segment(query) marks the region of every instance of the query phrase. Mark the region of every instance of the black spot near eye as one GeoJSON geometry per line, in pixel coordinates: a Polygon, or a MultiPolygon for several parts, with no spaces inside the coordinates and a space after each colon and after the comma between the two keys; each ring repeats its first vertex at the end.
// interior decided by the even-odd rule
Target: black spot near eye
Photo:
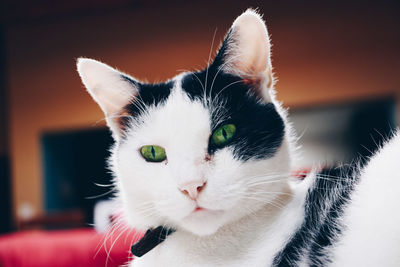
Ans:
{"type": "Polygon", "coordinates": [[[153,146],[152,145],[151,150],[152,155],[155,159],[155,150],[153,146]]]}

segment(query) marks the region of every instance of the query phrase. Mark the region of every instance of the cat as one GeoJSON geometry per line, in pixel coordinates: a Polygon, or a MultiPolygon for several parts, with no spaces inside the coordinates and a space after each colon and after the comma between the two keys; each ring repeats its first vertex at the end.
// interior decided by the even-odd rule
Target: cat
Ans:
{"type": "Polygon", "coordinates": [[[98,61],[85,58],[78,59],[77,69],[87,90],[104,112],[115,141],[109,163],[114,175],[118,196],[122,201],[127,222],[132,228],[149,231],[140,246],[134,246],[134,251],[140,253],[130,264],[135,267],[162,266],[231,266],[400,266],[400,176],[397,163],[400,157],[400,135],[395,133],[363,169],[358,166],[329,169],[321,172],[313,170],[302,180],[290,176],[296,157],[296,139],[285,110],[275,97],[269,37],[264,21],[256,11],[248,9],[235,20],[212,62],[203,71],[185,72],[164,83],[153,84],[143,83],[98,61]]]}

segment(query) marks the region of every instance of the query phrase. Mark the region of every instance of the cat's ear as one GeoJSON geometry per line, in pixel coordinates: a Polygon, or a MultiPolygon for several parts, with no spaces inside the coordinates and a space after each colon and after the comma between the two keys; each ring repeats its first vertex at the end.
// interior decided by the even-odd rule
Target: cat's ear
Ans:
{"type": "Polygon", "coordinates": [[[121,136],[122,132],[121,118],[125,117],[124,107],[136,98],[138,94],[138,83],[126,74],[120,72],[105,64],[95,60],[86,58],[79,58],[77,61],[77,69],[83,83],[92,97],[99,105],[103,111],[108,125],[112,131],[114,138],[118,139],[121,136]]]}
{"type": "MultiPolygon", "coordinates": [[[[219,50],[213,64],[219,64],[224,72],[239,76],[247,80],[253,84],[259,85],[261,89],[266,86],[268,91],[273,88],[273,80],[271,60],[271,46],[267,29],[262,17],[255,10],[248,9],[235,20],[219,50]]],[[[268,97],[268,92],[263,92],[260,94],[268,97]]]]}

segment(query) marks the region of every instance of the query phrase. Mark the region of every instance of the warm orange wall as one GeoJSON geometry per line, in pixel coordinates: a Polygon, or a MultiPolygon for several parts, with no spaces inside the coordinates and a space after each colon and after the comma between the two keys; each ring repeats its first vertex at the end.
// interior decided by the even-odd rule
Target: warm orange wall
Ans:
{"type": "MultiPolygon", "coordinates": [[[[95,127],[103,115],[86,93],[75,70],[75,57],[83,56],[96,58],[140,78],[147,78],[152,81],[168,78],[176,74],[178,69],[196,68],[205,66],[214,30],[218,25],[217,40],[221,40],[222,35],[236,15],[245,8],[239,5],[228,7],[215,5],[211,11],[204,6],[184,7],[197,12],[183,12],[179,9],[168,9],[161,12],[145,6],[137,10],[116,12],[89,17],[63,18],[56,20],[10,26],[8,31],[10,108],[12,165],[14,208],[15,213],[23,203],[30,203],[38,213],[42,212],[42,168],[39,139],[42,133],[48,130],[95,127]]],[[[341,14],[340,20],[335,16],[313,15],[293,16],[284,12],[279,16],[272,12],[270,18],[266,8],[261,8],[266,15],[273,41],[275,70],[279,79],[277,96],[289,106],[300,106],[334,102],[390,94],[399,94],[400,84],[400,59],[398,49],[400,42],[397,29],[387,29],[394,17],[386,16],[370,21],[364,17],[362,21],[354,19],[350,13],[341,14]]]]}

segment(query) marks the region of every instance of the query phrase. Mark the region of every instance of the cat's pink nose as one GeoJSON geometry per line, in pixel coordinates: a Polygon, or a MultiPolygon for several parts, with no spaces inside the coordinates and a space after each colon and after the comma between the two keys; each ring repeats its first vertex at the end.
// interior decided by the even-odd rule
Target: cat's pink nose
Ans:
{"type": "Polygon", "coordinates": [[[179,188],[183,194],[187,195],[190,198],[194,200],[196,200],[198,196],[204,188],[206,184],[207,183],[199,180],[195,181],[191,181],[187,183],[180,185],[179,188]]]}

